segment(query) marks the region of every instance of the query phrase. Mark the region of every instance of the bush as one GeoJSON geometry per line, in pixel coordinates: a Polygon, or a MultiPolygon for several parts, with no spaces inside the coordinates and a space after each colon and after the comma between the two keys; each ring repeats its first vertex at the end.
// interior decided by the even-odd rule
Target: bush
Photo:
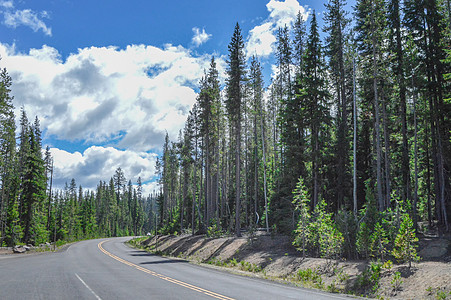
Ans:
{"type": "Polygon", "coordinates": [[[310,283],[314,284],[318,288],[322,287],[323,284],[321,275],[319,274],[315,271],[309,268],[305,269],[301,269],[297,272],[296,277],[297,280],[306,283],[310,283]]]}
{"type": "Polygon", "coordinates": [[[394,276],[391,282],[392,287],[394,292],[396,292],[400,290],[403,282],[401,279],[401,273],[399,272],[395,272],[394,276]]]}
{"type": "Polygon", "coordinates": [[[379,282],[382,269],[382,264],[379,262],[371,262],[367,269],[364,272],[358,276],[355,285],[355,289],[362,289],[366,291],[369,289],[370,294],[376,293],[379,287],[379,282]]]}
{"type": "Polygon", "coordinates": [[[207,236],[210,237],[216,238],[221,236],[222,234],[221,227],[217,224],[216,220],[212,219],[211,222],[211,227],[210,225],[207,229],[207,236]]]}

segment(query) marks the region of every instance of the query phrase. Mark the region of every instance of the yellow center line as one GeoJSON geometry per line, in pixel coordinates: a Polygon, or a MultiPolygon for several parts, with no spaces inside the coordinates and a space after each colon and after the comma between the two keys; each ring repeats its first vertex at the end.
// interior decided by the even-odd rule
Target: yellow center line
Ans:
{"type": "Polygon", "coordinates": [[[151,275],[167,281],[187,288],[204,294],[218,299],[225,300],[234,300],[234,299],[214,292],[192,285],[170,277],[163,275],[147,269],[125,260],[109,252],[102,247],[102,244],[107,241],[103,241],[98,244],[98,248],[105,254],[118,261],[127,265],[135,268],[141,271],[151,275]]]}

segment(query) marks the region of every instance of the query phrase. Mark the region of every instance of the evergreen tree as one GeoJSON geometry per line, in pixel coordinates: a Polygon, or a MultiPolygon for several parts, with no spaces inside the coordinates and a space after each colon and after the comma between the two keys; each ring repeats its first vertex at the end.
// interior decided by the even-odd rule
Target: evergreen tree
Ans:
{"type": "Polygon", "coordinates": [[[311,184],[312,192],[311,194],[313,207],[317,204],[320,196],[322,169],[325,165],[323,160],[325,155],[324,151],[328,148],[326,143],[330,142],[330,114],[328,106],[330,96],[327,89],[327,80],[323,52],[319,36],[318,28],[315,14],[312,14],[312,19],[310,25],[310,29],[304,61],[305,63],[305,76],[302,78],[300,86],[303,88],[298,91],[298,97],[303,105],[302,110],[305,110],[305,122],[307,122],[310,132],[310,143],[309,148],[311,167],[311,184]]]}
{"type": "Polygon", "coordinates": [[[418,239],[415,234],[412,220],[408,214],[404,214],[402,217],[402,221],[400,226],[399,231],[396,237],[392,254],[396,259],[402,263],[407,261],[409,264],[410,269],[412,261],[416,261],[420,259],[419,258],[416,251],[418,239]]]}
{"type": "Polygon", "coordinates": [[[15,124],[14,107],[12,103],[13,98],[10,94],[12,81],[5,68],[0,71],[0,245],[2,245],[6,234],[9,234],[10,243],[16,239],[16,232],[21,231],[15,229],[21,226],[15,218],[18,218],[18,205],[16,197],[18,180],[16,171],[16,147],[15,132],[16,128],[15,124]],[[8,224],[10,225],[9,233],[6,232],[8,224]],[[14,213],[14,217],[10,216],[14,213]],[[9,221],[7,220],[9,215],[9,221]]]}
{"type": "Polygon", "coordinates": [[[228,48],[229,52],[227,74],[228,76],[226,90],[226,105],[229,119],[235,134],[234,136],[235,148],[235,234],[241,237],[241,188],[240,184],[241,176],[241,127],[242,115],[241,108],[243,96],[243,84],[245,80],[245,66],[244,43],[239,24],[237,23],[228,48]]]}
{"type": "MultiPolygon", "coordinates": [[[[350,102],[348,98],[349,92],[347,91],[345,57],[346,32],[349,21],[344,10],[345,1],[341,0],[333,0],[325,4],[326,8],[326,13],[324,17],[326,24],[325,31],[329,34],[326,38],[326,52],[329,59],[329,65],[331,73],[331,80],[334,87],[333,91],[334,101],[337,108],[336,123],[337,131],[336,135],[337,137],[335,158],[337,179],[335,190],[338,207],[344,205],[344,201],[345,197],[349,199],[349,192],[350,188],[346,185],[351,182],[348,170],[349,162],[349,149],[348,114],[350,102]]],[[[346,203],[349,208],[349,203],[346,203]]]]}

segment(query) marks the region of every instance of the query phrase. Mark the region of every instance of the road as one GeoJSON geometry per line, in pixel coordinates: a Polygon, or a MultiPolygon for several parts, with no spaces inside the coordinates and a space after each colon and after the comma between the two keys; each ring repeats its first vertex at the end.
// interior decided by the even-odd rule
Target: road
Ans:
{"type": "Polygon", "coordinates": [[[130,238],[113,238],[77,242],[61,252],[18,255],[0,255],[0,299],[139,299],[219,299],[223,300],[240,299],[349,299],[348,297],[288,286],[260,279],[245,277],[192,264],[179,260],[164,258],[128,247],[124,242],[130,238]]]}

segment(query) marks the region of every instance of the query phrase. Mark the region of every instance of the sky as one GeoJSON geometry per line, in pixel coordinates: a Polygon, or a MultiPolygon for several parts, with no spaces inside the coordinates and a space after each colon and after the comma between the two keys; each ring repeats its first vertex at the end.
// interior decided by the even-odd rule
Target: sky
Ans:
{"type": "Polygon", "coordinates": [[[299,11],[305,20],[315,9],[321,26],[325,0],[189,0],[127,0],[0,0],[0,68],[6,67],[13,81],[12,90],[17,117],[22,106],[31,121],[38,116],[43,134],[43,148],[49,146],[54,160],[54,187],[61,188],[73,178],[84,188],[94,189],[100,180],[108,181],[119,166],[134,184],[140,176],[144,184],[144,193],[148,194],[156,190],[155,163],[161,153],[166,131],[172,140],[176,140],[196,97],[198,83],[214,55],[222,82],[225,78],[227,48],[236,23],[241,26],[247,57],[256,54],[262,62],[266,81],[270,78],[274,57],[275,35],[278,27],[291,24],[299,11]]]}

